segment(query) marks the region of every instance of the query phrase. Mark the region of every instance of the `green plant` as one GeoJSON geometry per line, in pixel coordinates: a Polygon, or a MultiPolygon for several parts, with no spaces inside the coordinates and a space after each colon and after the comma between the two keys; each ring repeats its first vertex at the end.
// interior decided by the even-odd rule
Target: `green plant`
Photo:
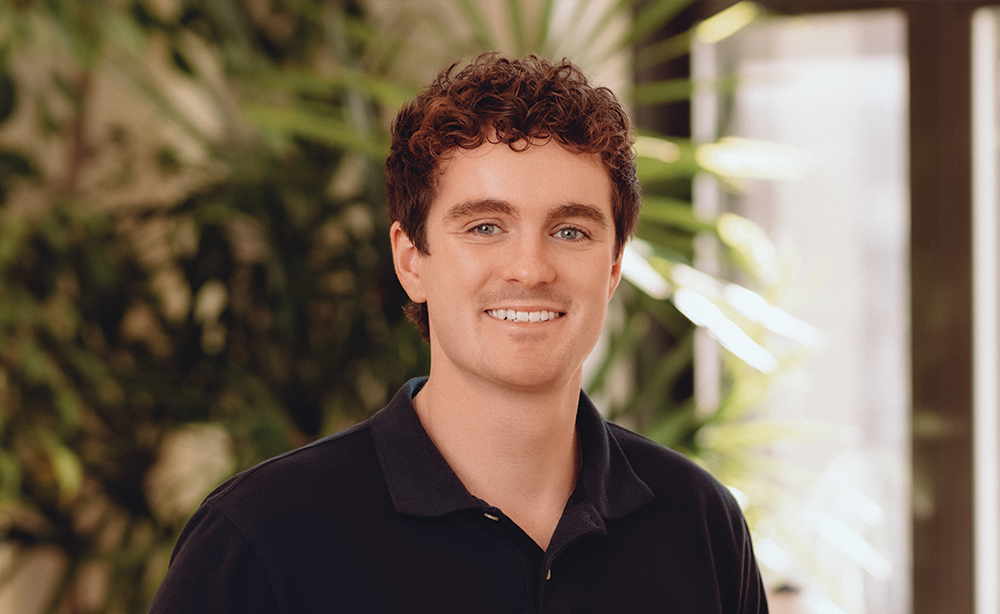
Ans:
{"type": "Polygon", "coordinates": [[[0,571],[0,584],[12,579],[31,557],[48,556],[55,575],[50,587],[37,581],[31,589],[47,594],[44,612],[143,612],[155,589],[178,531],[205,492],[234,471],[371,415],[407,377],[426,372],[426,349],[400,311],[403,299],[389,260],[380,168],[385,136],[378,110],[405,95],[379,77],[373,33],[353,3],[304,3],[288,9],[216,2],[168,4],[51,2],[42,5],[0,4],[0,86],[5,119],[0,166],[0,433],[0,536],[9,557],[0,571]],[[210,453],[177,476],[163,457],[192,457],[189,447],[210,453]]]}

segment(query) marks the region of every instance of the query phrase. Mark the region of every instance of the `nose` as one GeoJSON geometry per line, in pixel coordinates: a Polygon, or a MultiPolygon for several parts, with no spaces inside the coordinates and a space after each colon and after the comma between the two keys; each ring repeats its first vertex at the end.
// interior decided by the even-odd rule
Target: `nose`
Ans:
{"type": "Polygon", "coordinates": [[[551,251],[551,247],[545,237],[526,236],[522,235],[509,242],[508,247],[503,256],[503,275],[507,281],[514,282],[528,288],[554,281],[556,271],[551,251]]]}

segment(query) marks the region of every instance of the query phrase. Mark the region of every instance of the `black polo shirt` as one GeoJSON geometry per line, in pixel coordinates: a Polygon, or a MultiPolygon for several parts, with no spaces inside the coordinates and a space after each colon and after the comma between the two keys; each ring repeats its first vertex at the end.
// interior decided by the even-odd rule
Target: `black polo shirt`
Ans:
{"type": "Polygon", "coordinates": [[[582,392],[576,421],[584,459],[578,482],[545,552],[500,510],[469,494],[423,429],[410,400],[425,380],[412,380],[382,410],[366,422],[259,465],[230,479],[206,499],[180,537],[165,578],[150,613],[426,613],[430,614],[611,613],[744,614],[768,611],[744,518],[729,491],[685,457],[604,420],[582,392]]]}

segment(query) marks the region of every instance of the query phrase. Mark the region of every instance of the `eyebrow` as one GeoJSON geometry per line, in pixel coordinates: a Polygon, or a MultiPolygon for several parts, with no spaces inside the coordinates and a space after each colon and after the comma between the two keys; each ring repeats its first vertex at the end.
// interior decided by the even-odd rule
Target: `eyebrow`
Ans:
{"type": "Polygon", "coordinates": [[[489,198],[464,201],[453,206],[445,213],[444,220],[447,223],[462,219],[467,217],[486,214],[515,215],[514,207],[507,202],[502,200],[489,198]]]}
{"type": "Polygon", "coordinates": [[[597,223],[603,228],[607,228],[609,224],[606,214],[599,208],[592,205],[577,203],[567,203],[556,208],[550,212],[549,217],[554,219],[575,217],[588,219],[597,223]]]}
{"type": "MultiPolygon", "coordinates": [[[[454,205],[445,213],[444,221],[448,223],[468,217],[486,214],[495,214],[516,216],[516,210],[511,204],[504,200],[488,198],[465,201],[454,205]]],[[[592,220],[603,228],[607,228],[609,224],[608,216],[599,208],[592,205],[572,202],[560,205],[550,211],[548,215],[549,219],[572,218],[582,218],[592,220]]]]}

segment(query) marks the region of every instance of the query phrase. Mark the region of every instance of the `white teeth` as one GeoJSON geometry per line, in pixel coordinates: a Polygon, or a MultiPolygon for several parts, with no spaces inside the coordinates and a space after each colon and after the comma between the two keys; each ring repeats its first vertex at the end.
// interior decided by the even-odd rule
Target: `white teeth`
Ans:
{"type": "Polygon", "coordinates": [[[551,311],[536,311],[530,312],[507,309],[487,310],[487,314],[497,319],[518,322],[526,322],[533,323],[553,320],[559,317],[559,313],[551,311]]]}

